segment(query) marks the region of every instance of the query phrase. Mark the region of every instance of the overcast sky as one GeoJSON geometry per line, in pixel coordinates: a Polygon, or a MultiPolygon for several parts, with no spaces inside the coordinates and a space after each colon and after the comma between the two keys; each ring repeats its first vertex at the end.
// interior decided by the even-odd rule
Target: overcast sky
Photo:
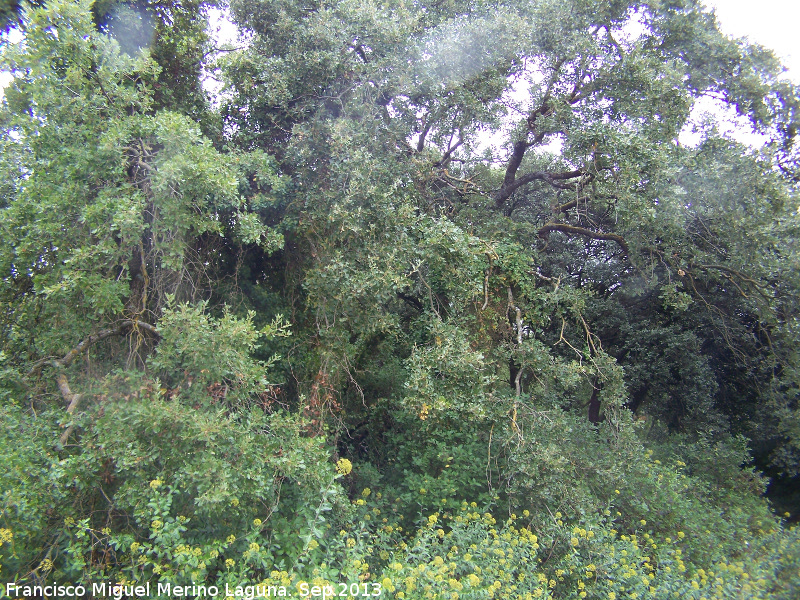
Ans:
{"type": "Polygon", "coordinates": [[[786,67],[790,68],[789,77],[796,83],[800,83],[800,1],[796,0],[706,0],[706,5],[714,8],[723,31],[736,37],[747,37],[752,41],[775,51],[786,67]]]}

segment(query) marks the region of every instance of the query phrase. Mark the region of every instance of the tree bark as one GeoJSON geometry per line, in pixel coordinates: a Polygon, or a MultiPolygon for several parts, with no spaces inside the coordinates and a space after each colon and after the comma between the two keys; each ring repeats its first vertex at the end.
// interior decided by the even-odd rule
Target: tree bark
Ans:
{"type": "Polygon", "coordinates": [[[589,422],[596,425],[601,422],[600,413],[601,403],[599,397],[599,385],[594,385],[592,393],[588,406],[588,416],[589,422]]]}

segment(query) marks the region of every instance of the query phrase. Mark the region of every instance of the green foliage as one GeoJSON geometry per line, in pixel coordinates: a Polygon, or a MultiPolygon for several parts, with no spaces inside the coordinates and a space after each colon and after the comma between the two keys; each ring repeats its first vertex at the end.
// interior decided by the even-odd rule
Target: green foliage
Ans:
{"type": "Polygon", "coordinates": [[[0,451],[6,460],[0,480],[3,492],[0,520],[4,534],[0,534],[3,544],[0,548],[0,572],[7,579],[18,573],[26,572],[26,567],[37,559],[42,551],[48,544],[49,515],[70,500],[66,489],[57,489],[58,457],[49,446],[49,442],[58,433],[57,420],[60,415],[44,414],[35,419],[15,402],[5,398],[2,409],[4,426],[0,435],[0,451]]]}
{"type": "Polygon", "coordinates": [[[267,0],[230,2],[230,15],[243,34],[241,47],[213,48],[205,13],[215,2],[53,0],[12,4],[0,10],[4,28],[18,21],[23,43],[3,45],[0,65],[12,75],[0,113],[0,338],[0,454],[8,467],[1,476],[0,565],[6,582],[98,581],[220,585],[363,585],[395,598],[794,598],[797,594],[798,533],[772,514],[765,490],[794,516],[800,440],[796,140],[797,86],[780,79],[780,66],[768,50],[726,37],[698,0],[631,2],[624,0],[461,0],[435,3],[267,0]],[[735,144],[706,121],[696,148],[675,143],[702,96],[713,96],[776,139],[758,151],[735,144]],[[211,71],[224,82],[214,108],[203,90],[202,77],[211,71]]]}
{"type": "Polygon", "coordinates": [[[381,467],[384,477],[380,484],[387,497],[395,499],[395,510],[407,525],[413,524],[419,515],[437,511],[444,506],[450,506],[467,496],[488,506],[493,497],[491,486],[501,471],[491,453],[500,454],[497,442],[492,443],[490,421],[473,413],[424,405],[417,412],[391,411],[392,427],[385,435],[386,445],[375,449],[375,460],[381,467]],[[475,427],[476,423],[482,423],[482,427],[475,427]]]}
{"type": "Polygon", "coordinates": [[[266,372],[279,357],[274,355],[269,361],[252,360],[251,355],[259,347],[256,340],[263,335],[270,337],[286,336],[290,333],[281,316],[259,333],[252,325],[253,313],[249,313],[244,321],[234,317],[226,308],[220,320],[207,316],[205,303],[194,306],[183,305],[174,308],[168,305],[160,322],[161,341],[147,365],[168,389],[168,397],[179,396],[189,402],[207,402],[232,407],[251,404],[258,395],[267,389],[266,372]]]}

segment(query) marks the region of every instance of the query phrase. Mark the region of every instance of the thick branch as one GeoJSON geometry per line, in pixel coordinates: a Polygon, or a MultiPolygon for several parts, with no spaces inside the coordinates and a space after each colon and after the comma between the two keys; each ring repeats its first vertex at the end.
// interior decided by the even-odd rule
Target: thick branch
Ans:
{"type": "MultiPolygon", "coordinates": [[[[502,188],[501,187],[501,192],[514,184],[517,172],[521,164],[528,146],[528,142],[525,140],[521,140],[514,143],[513,151],[507,166],[502,188]]],[[[498,195],[498,202],[504,201],[509,196],[505,196],[501,201],[498,195]]]]}
{"type": "MultiPolygon", "coordinates": [[[[514,325],[517,334],[516,343],[517,349],[522,343],[522,315],[521,310],[515,303],[511,287],[508,287],[508,298],[507,317],[513,312],[514,316],[514,325]]],[[[515,388],[517,397],[519,397],[521,390],[520,386],[522,369],[522,365],[516,363],[513,352],[509,358],[509,385],[515,388]]],[[[511,326],[511,320],[509,316],[509,323],[511,326]]]]}
{"type": "MultiPolygon", "coordinates": [[[[59,370],[68,366],[79,356],[94,344],[109,337],[123,334],[132,329],[135,330],[139,329],[144,330],[157,338],[161,337],[156,328],[148,323],[131,320],[124,320],[116,328],[106,329],[88,336],[67,353],[61,359],[47,358],[36,361],[28,373],[28,377],[39,375],[44,367],[49,365],[59,370]]],[[[62,373],[58,373],[56,380],[60,391],[67,405],[67,413],[71,415],[77,410],[81,400],[81,395],[73,393],[70,388],[66,376],[62,373]]],[[[59,439],[62,446],[66,443],[74,427],[70,425],[62,434],[59,439]]]]}
{"type": "MultiPolygon", "coordinates": [[[[732,268],[721,265],[711,264],[696,264],[695,267],[705,270],[718,270],[728,274],[729,280],[736,285],[731,276],[735,276],[744,282],[751,284],[762,297],[770,301],[770,297],[763,291],[769,287],[761,283],[732,268]]],[[[740,287],[740,291],[746,298],[746,296],[740,287]]]]}
{"type": "Polygon", "coordinates": [[[357,44],[357,45],[353,47],[354,50],[359,56],[366,65],[369,61],[367,56],[362,45],[361,44],[357,44]]]}
{"type": "Polygon", "coordinates": [[[418,152],[422,152],[424,148],[425,143],[425,139],[432,126],[432,120],[426,123],[421,131],[416,150],[418,152]]]}
{"type": "Polygon", "coordinates": [[[629,248],[626,241],[620,235],[609,233],[595,232],[585,228],[566,224],[552,223],[547,223],[538,230],[539,238],[546,239],[551,231],[558,231],[570,235],[579,235],[593,239],[615,241],[622,249],[625,254],[629,256],[629,248]]]}
{"type": "Polygon", "coordinates": [[[404,302],[421,313],[424,309],[424,305],[417,298],[400,291],[396,292],[397,297],[404,301],[404,302]]]}
{"type": "Polygon", "coordinates": [[[460,147],[463,143],[463,139],[460,137],[458,141],[455,145],[449,147],[442,157],[435,165],[436,167],[443,166],[447,166],[450,161],[452,157],[453,152],[460,147]]]}
{"type": "MultiPolygon", "coordinates": [[[[497,193],[495,199],[496,208],[500,208],[503,204],[519,187],[536,180],[545,181],[555,187],[563,187],[556,182],[583,176],[584,172],[580,169],[560,173],[540,172],[534,172],[526,174],[518,178],[514,178],[513,173],[510,182],[508,182],[508,169],[503,187],[497,193]]],[[[515,168],[514,173],[517,173],[515,168]]]]}
{"type": "Polygon", "coordinates": [[[586,200],[585,196],[584,198],[576,199],[561,205],[554,208],[553,212],[556,216],[562,213],[567,213],[571,209],[577,206],[579,200],[586,200]]]}
{"type": "Polygon", "coordinates": [[[41,359],[34,364],[28,373],[28,377],[40,374],[43,368],[48,365],[58,369],[64,368],[68,366],[80,355],[96,343],[110,337],[117,335],[121,335],[132,329],[141,329],[146,331],[157,338],[161,337],[156,328],[152,325],[141,321],[125,320],[120,323],[116,328],[103,330],[95,334],[89,335],[61,358],[59,359],[49,358],[41,359]]]}
{"type": "MultiPolygon", "coordinates": [[[[58,375],[57,380],[58,385],[63,397],[68,404],[67,413],[73,415],[81,400],[81,396],[72,392],[69,386],[66,376],[63,373],[58,375]]],[[[60,437],[60,442],[62,446],[66,443],[73,429],[71,424],[62,434],[60,437]]]]}

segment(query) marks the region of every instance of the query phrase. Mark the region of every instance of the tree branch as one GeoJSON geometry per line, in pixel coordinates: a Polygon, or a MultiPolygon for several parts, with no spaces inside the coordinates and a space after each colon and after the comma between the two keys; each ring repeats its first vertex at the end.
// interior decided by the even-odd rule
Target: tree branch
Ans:
{"type": "Polygon", "coordinates": [[[554,223],[547,223],[538,230],[538,236],[543,239],[547,239],[551,231],[558,231],[570,235],[579,235],[593,239],[615,241],[621,248],[627,257],[629,254],[629,248],[626,241],[620,235],[609,233],[595,232],[585,228],[566,224],[554,223]]]}
{"type": "Polygon", "coordinates": [[[50,358],[46,358],[36,361],[26,376],[31,377],[40,374],[43,368],[49,365],[57,369],[61,369],[68,366],[80,355],[93,345],[101,340],[117,335],[121,335],[132,329],[141,329],[146,331],[157,338],[161,338],[160,334],[154,326],[142,321],[124,320],[116,328],[103,330],[95,334],[89,335],[61,358],[60,359],[50,358]]]}
{"type": "Polygon", "coordinates": [[[421,313],[424,309],[424,305],[417,298],[400,291],[396,292],[397,297],[404,301],[404,302],[421,313]]]}
{"type": "Polygon", "coordinates": [[[424,148],[425,143],[425,139],[432,126],[432,122],[426,122],[423,127],[422,132],[421,130],[416,150],[418,152],[422,152],[424,148]]]}
{"type": "MultiPolygon", "coordinates": [[[[70,365],[79,356],[97,342],[116,335],[121,335],[130,330],[142,330],[146,331],[155,337],[160,338],[160,334],[154,326],[145,322],[130,320],[124,320],[117,327],[103,330],[95,334],[90,335],[80,342],[60,359],[52,358],[45,358],[36,362],[28,372],[27,377],[39,375],[44,368],[49,365],[58,370],[62,369],[70,365]]],[[[67,413],[71,415],[77,410],[82,398],[80,394],[73,393],[66,377],[63,373],[59,373],[56,378],[57,385],[67,405],[67,413]]],[[[66,443],[75,426],[71,425],[62,434],[59,439],[62,446],[66,443]]]]}
{"type": "Polygon", "coordinates": [[[761,283],[732,268],[721,265],[711,264],[695,264],[694,267],[706,270],[718,270],[728,274],[727,277],[739,289],[743,296],[747,297],[746,295],[733,280],[731,276],[735,276],[744,282],[751,284],[760,295],[767,300],[771,298],[763,291],[769,287],[761,283]]]}
{"type": "MultiPolygon", "coordinates": [[[[508,175],[512,165],[510,162],[506,175],[503,186],[497,193],[495,197],[495,204],[496,208],[500,208],[507,199],[521,186],[536,180],[545,181],[555,187],[565,187],[556,182],[583,176],[586,173],[581,169],[559,173],[554,173],[538,171],[529,173],[517,178],[515,176],[517,164],[513,171],[508,175]]],[[[515,146],[515,154],[517,146],[521,143],[527,144],[524,142],[518,142],[515,146]]],[[[519,161],[521,162],[523,156],[519,155],[519,161]]],[[[516,159],[512,156],[512,162],[516,159]]],[[[568,190],[570,186],[566,186],[568,190]]]]}
{"type": "MultiPolygon", "coordinates": [[[[58,375],[57,380],[58,386],[66,402],[68,402],[67,413],[73,415],[81,400],[81,396],[72,392],[69,386],[66,376],[63,373],[58,375]]],[[[59,439],[62,446],[66,443],[73,429],[73,425],[70,425],[62,434],[59,439]]]]}
{"type": "Polygon", "coordinates": [[[463,138],[459,137],[459,139],[456,144],[449,147],[442,157],[434,166],[441,167],[446,167],[450,161],[452,157],[453,152],[460,147],[463,143],[463,138]]]}

